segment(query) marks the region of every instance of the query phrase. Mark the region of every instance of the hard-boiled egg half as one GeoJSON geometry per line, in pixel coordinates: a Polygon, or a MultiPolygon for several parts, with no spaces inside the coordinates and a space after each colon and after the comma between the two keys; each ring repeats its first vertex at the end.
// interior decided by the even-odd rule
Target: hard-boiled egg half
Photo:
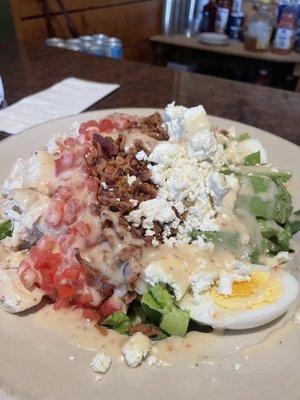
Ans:
{"type": "Polygon", "coordinates": [[[195,297],[192,293],[187,292],[180,302],[179,307],[190,312],[190,318],[197,322],[221,329],[231,329],[236,330],[254,328],[270,322],[285,313],[291,304],[296,299],[299,289],[298,281],[289,273],[277,267],[271,268],[263,266],[253,266],[249,281],[233,282],[232,295],[227,295],[219,294],[215,285],[203,293],[195,297]]]}

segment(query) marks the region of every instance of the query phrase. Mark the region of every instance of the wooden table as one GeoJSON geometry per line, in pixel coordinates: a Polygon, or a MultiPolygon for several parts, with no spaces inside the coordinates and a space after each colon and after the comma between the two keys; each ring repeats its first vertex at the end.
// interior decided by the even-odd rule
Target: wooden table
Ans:
{"type": "Polygon", "coordinates": [[[222,46],[208,45],[202,44],[195,38],[189,38],[183,35],[174,35],[170,36],[166,35],[156,35],[149,38],[152,42],[188,48],[213,53],[235,56],[252,59],[261,60],[282,64],[285,63],[290,63],[294,64],[294,74],[298,79],[296,91],[300,91],[300,54],[293,51],[285,55],[280,55],[270,51],[264,52],[250,52],[244,49],[244,43],[237,41],[231,41],[229,45],[222,46]]]}
{"type": "MultiPolygon", "coordinates": [[[[91,107],[90,110],[119,107],[151,107],[160,108],[174,100],[179,104],[190,106],[203,104],[209,114],[232,119],[261,128],[283,137],[300,145],[299,115],[300,105],[300,95],[292,92],[227,80],[199,74],[192,74],[144,64],[125,61],[118,61],[59,49],[14,42],[0,41],[0,73],[3,77],[7,100],[10,105],[24,97],[46,88],[64,78],[73,76],[84,79],[111,83],[116,82],[121,85],[119,89],[91,107]]],[[[0,138],[4,138],[7,134],[1,133],[0,138]]]]}

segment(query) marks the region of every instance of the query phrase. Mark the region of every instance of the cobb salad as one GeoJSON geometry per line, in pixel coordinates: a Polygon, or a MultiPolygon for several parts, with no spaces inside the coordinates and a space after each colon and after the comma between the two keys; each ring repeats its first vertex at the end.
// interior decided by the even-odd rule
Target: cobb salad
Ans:
{"type": "MultiPolygon", "coordinates": [[[[297,298],[298,282],[284,267],[294,249],[293,236],[299,229],[299,212],[293,211],[291,195],[286,185],[292,177],[290,172],[281,170],[269,163],[266,151],[259,140],[252,138],[245,132],[238,136],[234,129],[222,130],[212,126],[203,107],[186,108],[172,103],[167,106],[162,117],[160,113],[142,117],[115,113],[103,119],[88,121],[66,133],[57,133],[45,146],[25,159],[18,159],[6,180],[2,183],[0,201],[0,296],[4,309],[11,313],[18,313],[36,306],[45,298],[52,303],[54,309],[68,308],[81,310],[82,317],[92,321],[103,335],[109,328],[129,337],[121,352],[130,368],[139,365],[149,352],[152,341],[165,339],[171,336],[185,336],[188,331],[222,329],[247,329],[262,325],[282,315],[297,298]]],[[[106,372],[112,360],[106,354],[97,354],[91,365],[98,372],[106,372]]]]}

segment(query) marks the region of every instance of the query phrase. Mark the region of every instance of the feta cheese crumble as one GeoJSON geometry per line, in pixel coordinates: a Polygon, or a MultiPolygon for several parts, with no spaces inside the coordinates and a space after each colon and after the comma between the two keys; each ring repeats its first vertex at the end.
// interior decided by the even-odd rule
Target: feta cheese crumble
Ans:
{"type": "Polygon", "coordinates": [[[122,349],[122,353],[124,357],[126,364],[131,368],[137,367],[148,354],[150,350],[151,346],[151,342],[149,338],[143,334],[139,332],[137,332],[129,339],[122,349]]]}
{"type": "Polygon", "coordinates": [[[90,365],[94,372],[103,374],[107,372],[110,367],[111,363],[111,357],[108,355],[104,353],[97,353],[91,362],[90,365]]]}

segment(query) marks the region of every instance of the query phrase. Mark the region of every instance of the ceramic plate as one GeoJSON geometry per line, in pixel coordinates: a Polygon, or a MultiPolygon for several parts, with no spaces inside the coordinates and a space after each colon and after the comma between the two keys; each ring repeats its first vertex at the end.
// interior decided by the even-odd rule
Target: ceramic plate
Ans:
{"type": "MultiPolygon", "coordinates": [[[[169,399],[178,400],[203,398],[209,400],[221,399],[240,400],[266,399],[279,400],[299,400],[300,386],[299,380],[300,362],[300,327],[295,324],[292,317],[295,311],[295,307],[283,317],[261,328],[247,331],[221,334],[215,333],[197,333],[196,345],[190,349],[188,339],[182,344],[178,342],[169,350],[175,353],[177,348],[181,348],[181,360],[168,366],[150,367],[144,365],[135,369],[130,369],[114,358],[110,369],[99,382],[95,382],[95,374],[88,366],[95,353],[94,346],[79,347],[74,339],[76,335],[75,328],[66,335],[61,331],[36,321],[36,316],[33,312],[26,315],[11,315],[0,309],[0,400],[9,399],[34,400],[83,400],[105,399],[138,400],[169,399]]],[[[17,157],[23,157],[38,148],[54,134],[69,129],[72,123],[101,117],[116,110],[103,110],[57,120],[30,129],[18,135],[0,142],[0,182],[5,178],[17,157]]],[[[297,146],[271,134],[243,124],[215,117],[211,117],[214,124],[222,128],[227,128],[234,125],[238,133],[247,132],[252,136],[260,139],[267,150],[270,160],[282,168],[292,170],[294,177],[290,187],[294,197],[295,208],[300,208],[300,187],[296,185],[300,177],[299,162],[300,152],[297,146]]],[[[154,109],[123,109],[118,111],[141,115],[150,114],[154,109]]],[[[296,266],[300,264],[297,254],[290,266],[297,275],[296,266]]]]}
{"type": "Polygon", "coordinates": [[[227,35],[213,32],[205,32],[198,35],[197,38],[201,43],[211,45],[225,45],[229,44],[229,40],[227,35]]]}

